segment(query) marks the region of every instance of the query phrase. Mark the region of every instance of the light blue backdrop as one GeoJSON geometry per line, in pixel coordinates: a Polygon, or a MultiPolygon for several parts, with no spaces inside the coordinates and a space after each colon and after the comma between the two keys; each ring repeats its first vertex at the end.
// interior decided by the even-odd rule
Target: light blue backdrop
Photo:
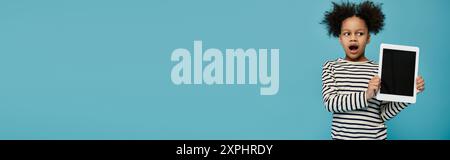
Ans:
{"type": "MultiPolygon", "coordinates": [[[[324,61],[335,59],[344,55],[338,40],[327,36],[325,28],[319,24],[325,11],[330,9],[332,1],[299,0],[279,1],[201,0],[181,1],[166,0],[140,1],[81,0],[75,1],[31,1],[1,0],[0,5],[0,139],[330,139],[331,114],[323,107],[321,99],[321,68],[324,61]],[[276,96],[259,96],[259,85],[194,85],[174,86],[170,79],[170,72],[175,63],[170,61],[171,52],[177,48],[188,48],[192,53],[194,40],[203,40],[203,48],[217,48],[223,51],[227,48],[280,48],[280,89],[276,96]]],[[[408,45],[416,45],[421,48],[420,73],[426,80],[426,91],[418,97],[417,104],[412,105],[388,123],[389,129],[389,139],[450,139],[449,71],[450,51],[449,47],[450,27],[450,1],[444,0],[385,0],[383,8],[387,17],[385,30],[373,38],[367,49],[367,56],[378,61],[378,47],[381,42],[408,45]]]]}

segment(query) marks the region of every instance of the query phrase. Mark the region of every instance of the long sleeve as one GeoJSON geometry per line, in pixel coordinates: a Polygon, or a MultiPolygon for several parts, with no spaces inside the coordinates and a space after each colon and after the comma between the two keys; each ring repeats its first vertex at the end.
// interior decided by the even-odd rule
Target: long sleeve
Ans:
{"type": "Polygon", "coordinates": [[[333,113],[341,112],[345,112],[357,110],[362,109],[368,107],[368,101],[367,103],[365,92],[355,92],[347,94],[339,94],[335,79],[333,72],[333,68],[332,63],[328,62],[324,64],[322,74],[322,89],[323,101],[326,108],[329,112],[335,112],[333,113]]]}
{"type": "Polygon", "coordinates": [[[397,102],[385,102],[380,106],[381,112],[381,117],[383,121],[386,121],[396,116],[401,111],[409,105],[409,103],[397,102]]]}

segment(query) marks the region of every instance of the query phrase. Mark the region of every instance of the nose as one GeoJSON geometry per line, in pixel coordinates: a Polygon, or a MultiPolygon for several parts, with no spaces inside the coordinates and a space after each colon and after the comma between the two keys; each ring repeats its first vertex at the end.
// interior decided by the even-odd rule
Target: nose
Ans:
{"type": "Polygon", "coordinates": [[[354,35],[353,33],[350,37],[350,41],[352,42],[356,42],[357,40],[355,33],[354,35]]]}

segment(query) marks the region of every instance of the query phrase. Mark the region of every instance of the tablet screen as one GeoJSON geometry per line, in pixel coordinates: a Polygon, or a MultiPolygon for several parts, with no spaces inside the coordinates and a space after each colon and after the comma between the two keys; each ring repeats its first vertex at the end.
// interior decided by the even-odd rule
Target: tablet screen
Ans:
{"type": "Polygon", "coordinates": [[[383,63],[381,79],[381,84],[380,93],[399,95],[409,96],[413,96],[414,92],[413,87],[415,82],[414,77],[415,77],[416,57],[416,52],[388,49],[383,49],[383,58],[382,63],[383,63]]]}

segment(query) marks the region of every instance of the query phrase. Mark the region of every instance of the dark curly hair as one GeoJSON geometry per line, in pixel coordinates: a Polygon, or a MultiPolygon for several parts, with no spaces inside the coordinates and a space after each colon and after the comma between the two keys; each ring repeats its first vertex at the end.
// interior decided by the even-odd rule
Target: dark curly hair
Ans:
{"type": "Polygon", "coordinates": [[[340,37],[342,22],[346,19],[353,16],[359,17],[365,21],[367,27],[369,32],[375,34],[379,33],[383,29],[384,25],[385,16],[382,11],[381,2],[380,4],[376,4],[370,1],[365,1],[358,4],[349,2],[341,2],[340,4],[332,2],[333,6],[332,10],[325,12],[323,21],[320,23],[325,25],[328,31],[328,35],[336,37],[340,37]]]}

